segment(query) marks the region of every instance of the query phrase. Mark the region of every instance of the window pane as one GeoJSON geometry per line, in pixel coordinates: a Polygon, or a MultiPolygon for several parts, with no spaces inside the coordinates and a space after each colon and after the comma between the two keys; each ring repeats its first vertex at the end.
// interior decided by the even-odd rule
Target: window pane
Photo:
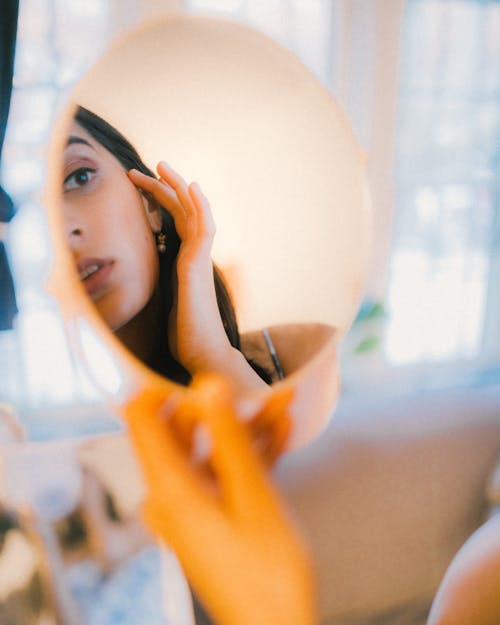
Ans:
{"type": "Polygon", "coordinates": [[[386,354],[391,364],[479,357],[483,342],[483,328],[490,277],[493,236],[498,200],[498,184],[495,179],[500,143],[500,101],[497,94],[500,84],[500,3],[418,1],[408,2],[403,29],[400,74],[400,89],[396,160],[396,219],[388,299],[390,318],[387,329],[386,354]]]}

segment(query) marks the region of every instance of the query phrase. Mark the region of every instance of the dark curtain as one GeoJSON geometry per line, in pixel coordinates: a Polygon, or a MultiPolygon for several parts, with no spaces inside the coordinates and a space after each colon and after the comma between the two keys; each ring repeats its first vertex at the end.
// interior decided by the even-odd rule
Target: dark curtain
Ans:
{"type": "MultiPolygon", "coordinates": [[[[1,16],[0,23],[0,162],[6,129],[11,96],[15,49],[19,4],[18,0],[2,0],[0,11],[1,16]]],[[[0,330],[10,329],[17,310],[13,283],[7,259],[4,243],[0,240],[0,330]]],[[[9,222],[14,215],[15,209],[11,199],[4,189],[0,186],[0,222],[9,222]]]]}

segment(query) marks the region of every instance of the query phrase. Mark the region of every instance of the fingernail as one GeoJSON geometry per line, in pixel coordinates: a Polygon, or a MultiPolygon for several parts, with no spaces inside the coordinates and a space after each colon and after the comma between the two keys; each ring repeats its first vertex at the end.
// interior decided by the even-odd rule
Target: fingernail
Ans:
{"type": "Polygon", "coordinates": [[[179,403],[179,398],[174,391],[162,404],[159,411],[160,419],[164,421],[168,421],[171,417],[175,411],[179,403]]]}
{"type": "Polygon", "coordinates": [[[160,165],[165,168],[169,170],[171,170],[172,169],[167,162],[163,161],[160,161],[159,165],[160,165]]]}
{"type": "Polygon", "coordinates": [[[198,425],[193,432],[193,442],[192,457],[195,462],[202,462],[206,460],[210,457],[213,447],[212,439],[211,439],[209,431],[205,425],[198,425]]]}
{"type": "Polygon", "coordinates": [[[244,398],[246,399],[241,399],[238,403],[238,414],[243,421],[248,421],[252,419],[259,411],[262,407],[262,401],[259,399],[244,398]]]}

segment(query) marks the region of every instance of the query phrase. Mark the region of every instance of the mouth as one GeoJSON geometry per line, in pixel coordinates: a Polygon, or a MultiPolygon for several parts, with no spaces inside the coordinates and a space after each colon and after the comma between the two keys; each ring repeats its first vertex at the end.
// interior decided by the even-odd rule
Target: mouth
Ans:
{"type": "Polygon", "coordinates": [[[84,281],[95,273],[100,269],[102,268],[102,264],[96,263],[87,267],[79,272],[79,276],[81,281],[84,281]]]}
{"type": "Polygon", "coordinates": [[[98,297],[107,287],[108,279],[113,267],[114,262],[110,259],[84,258],[77,263],[77,269],[80,280],[83,284],[88,294],[94,298],[98,297]]]}

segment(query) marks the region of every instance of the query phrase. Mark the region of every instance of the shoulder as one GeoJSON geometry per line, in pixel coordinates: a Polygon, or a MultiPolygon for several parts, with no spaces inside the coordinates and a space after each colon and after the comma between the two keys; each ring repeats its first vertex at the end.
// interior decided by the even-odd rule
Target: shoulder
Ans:
{"type": "MultiPolygon", "coordinates": [[[[318,323],[295,323],[270,326],[267,330],[285,377],[299,369],[313,358],[327,342],[337,335],[336,329],[326,324],[318,323]]],[[[278,378],[268,343],[262,330],[257,330],[241,334],[241,348],[246,357],[250,358],[273,373],[273,382],[278,378]]]]}
{"type": "Polygon", "coordinates": [[[456,555],[444,577],[433,604],[428,623],[432,625],[466,625],[470,623],[477,625],[495,625],[500,622],[500,515],[496,514],[473,534],[456,555]]]}

